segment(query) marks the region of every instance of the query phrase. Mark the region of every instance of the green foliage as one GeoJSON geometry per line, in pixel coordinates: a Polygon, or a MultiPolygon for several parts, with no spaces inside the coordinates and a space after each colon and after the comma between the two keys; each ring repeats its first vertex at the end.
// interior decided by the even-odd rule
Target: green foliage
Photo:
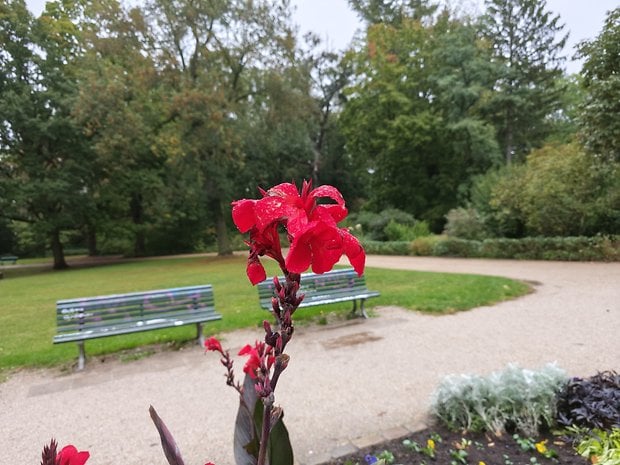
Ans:
{"type": "Polygon", "coordinates": [[[580,116],[581,136],[590,152],[609,160],[620,162],[620,99],[620,77],[618,73],[620,66],[620,6],[608,12],[605,22],[601,31],[595,39],[583,42],[578,47],[578,57],[585,59],[581,72],[583,86],[587,94],[585,101],[581,108],[580,116]]]}
{"type": "Polygon", "coordinates": [[[588,432],[584,437],[580,438],[579,442],[576,446],[576,451],[581,455],[597,465],[616,465],[620,463],[620,428],[614,428],[610,431],[607,431],[598,429],[594,429],[588,432]]]}
{"type": "MultiPolygon", "coordinates": [[[[592,237],[534,237],[518,239],[486,239],[478,244],[477,254],[470,257],[517,259],[584,261],[615,261],[620,259],[620,239],[616,236],[596,236],[592,237]]],[[[475,245],[470,245],[471,250],[476,250],[475,245]]]]}
{"type": "Polygon", "coordinates": [[[573,143],[563,145],[549,145],[533,152],[528,156],[525,170],[521,179],[522,185],[521,191],[513,192],[527,231],[531,235],[554,236],[568,236],[591,235],[598,233],[612,233],[620,231],[620,165],[613,163],[605,163],[588,156],[573,143]]]}
{"type": "Polygon", "coordinates": [[[418,221],[412,226],[400,224],[394,220],[390,220],[390,221],[383,230],[388,241],[412,241],[419,237],[430,236],[430,230],[427,222],[423,221],[418,221]]]}
{"type": "Polygon", "coordinates": [[[446,238],[448,239],[436,242],[433,248],[433,256],[467,257],[475,257],[479,256],[479,252],[480,242],[471,240],[455,238],[446,238]]]}
{"type": "Polygon", "coordinates": [[[478,104],[485,91],[492,88],[485,71],[488,61],[482,41],[474,40],[475,28],[465,20],[453,18],[447,11],[436,17],[421,18],[407,15],[405,9],[401,18],[393,24],[374,23],[368,27],[365,47],[350,57],[354,71],[353,84],[345,90],[347,98],[340,120],[347,147],[363,174],[369,181],[368,195],[372,209],[398,208],[428,222],[433,231],[441,230],[446,212],[455,205],[459,187],[467,183],[472,174],[481,173],[493,165],[497,157],[497,147],[493,130],[480,115],[478,104]]]}
{"type": "Polygon", "coordinates": [[[433,415],[452,430],[461,430],[478,432],[485,431],[500,435],[512,430],[521,432],[528,436],[536,436],[541,428],[551,428],[554,424],[556,395],[567,379],[564,371],[553,365],[548,365],[538,371],[523,369],[510,364],[505,370],[492,373],[488,376],[472,375],[452,375],[444,378],[434,393],[431,408],[433,415]]]}
{"type": "Polygon", "coordinates": [[[361,243],[367,254],[388,255],[409,255],[411,248],[411,242],[407,241],[374,241],[362,239],[361,243]]]}
{"type": "Polygon", "coordinates": [[[476,178],[470,192],[470,204],[479,213],[483,222],[492,235],[505,237],[536,236],[571,236],[603,234],[614,234],[620,231],[620,168],[617,162],[608,162],[588,156],[577,144],[550,144],[532,152],[528,157],[525,164],[491,172],[476,178]]]}
{"type": "Polygon", "coordinates": [[[620,237],[616,236],[570,237],[529,237],[518,239],[505,239],[499,238],[485,239],[481,241],[447,237],[447,236],[432,235],[417,238],[413,241],[381,241],[361,240],[368,254],[459,257],[546,260],[579,261],[615,261],[620,260],[620,237]]]}
{"type": "Polygon", "coordinates": [[[444,233],[450,237],[454,237],[464,239],[479,240],[484,239],[487,235],[486,227],[480,214],[474,208],[463,208],[451,209],[446,216],[446,223],[444,233]]]}
{"type": "Polygon", "coordinates": [[[445,237],[437,235],[430,235],[432,236],[420,237],[416,238],[410,245],[410,253],[415,256],[433,256],[433,251],[437,243],[444,240],[445,237]]]}
{"type": "Polygon", "coordinates": [[[548,116],[559,108],[562,92],[559,79],[563,73],[561,66],[564,59],[561,55],[568,34],[563,32],[564,27],[558,15],[554,15],[548,10],[545,2],[538,0],[485,0],[486,11],[482,19],[484,36],[493,46],[493,56],[495,84],[487,102],[487,110],[493,119],[507,164],[523,156],[533,147],[540,146],[548,133],[548,116]]]}
{"type": "Polygon", "coordinates": [[[354,232],[369,240],[381,241],[387,239],[386,229],[390,223],[394,223],[406,228],[414,228],[417,222],[413,215],[401,210],[393,208],[388,208],[377,213],[369,211],[362,211],[358,213],[354,213],[349,216],[347,223],[353,226],[354,232]]]}

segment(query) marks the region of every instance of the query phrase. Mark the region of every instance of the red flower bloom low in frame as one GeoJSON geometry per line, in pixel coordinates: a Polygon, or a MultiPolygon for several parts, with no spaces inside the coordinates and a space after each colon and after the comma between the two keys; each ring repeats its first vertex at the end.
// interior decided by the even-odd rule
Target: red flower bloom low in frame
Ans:
{"type": "Polygon", "coordinates": [[[326,185],[312,189],[311,182],[304,182],[300,193],[294,184],[288,183],[280,184],[266,191],[261,191],[263,197],[257,200],[245,199],[233,202],[232,214],[234,223],[242,233],[249,232],[250,255],[248,259],[247,274],[251,282],[255,284],[265,279],[266,274],[259,258],[265,255],[272,257],[279,263],[280,267],[294,273],[302,273],[311,267],[315,273],[323,273],[331,270],[343,255],[346,255],[359,276],[363,273],[365,261],[365,253],[358,240],[345,229],[337,227],[337,223],[346,217],[347,211],[343,197],[335,187],[326,185]],[[290,252],[286,260],[283,258],[277,230],[281,224],[286,230],[290,244],[290,252]],[[327,199],[332,202],[328,204],[319,203],[319,199],[327,199]]]}
{"type": "Polygon", "coordinates": [[[84,465],[88,459],[90,455],[88,451],[78,451],[76,447],[72,445],[67,445],[60,451],[56,457],[56,465],[84,465]]]}

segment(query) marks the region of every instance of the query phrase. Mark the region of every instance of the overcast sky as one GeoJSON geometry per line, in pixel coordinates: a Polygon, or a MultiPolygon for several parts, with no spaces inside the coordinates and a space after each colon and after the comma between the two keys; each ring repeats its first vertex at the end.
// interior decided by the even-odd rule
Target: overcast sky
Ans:
{"type": "MultiPolygon", "coordinates": [[[[301,34],[312,31],[318,34],[331,49],[339,50],[345,48],[350,42],[359,24],[357,17],[349,8],[347,0],[290,0],[296,8],[294,15],[295,22],[299,25],[301,34]]],[[[566,49],[569,60],[566,65],[568,73],[574,73],[579,71],[581,64],[570,60],[573,54],[573,46],[582,40],[594,38],[601,30],[607,11],[619,6],[619,0],[547,0],[547,7],[554,12],[558,13],[570,34],[566,49]]],[[[481,0],[449,0],[449,4],[476,8],[484,2],[481,0]]],[[[45,0],[25,0],[31,9],[36,15],[42,11],[45,0]]]]}

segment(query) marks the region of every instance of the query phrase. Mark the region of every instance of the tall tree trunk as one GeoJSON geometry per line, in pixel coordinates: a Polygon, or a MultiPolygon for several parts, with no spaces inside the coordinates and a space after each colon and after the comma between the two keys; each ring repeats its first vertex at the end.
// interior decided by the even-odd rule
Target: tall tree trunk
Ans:
{"type": "Polygon", "coordinates": [[[53,255],[54,262],[53,269],[58,270],[65,269],[69,267],[65,260],[63,247],[60,238],[60,232],[58,229],[54,229],[51,233],[51,248],[53,255]]]}
{"type": "Polygon", "coordinates": [[[96,229],[92,224],[88,224],[86,227],[88,254],[90,256],[98,256],[96,229]]]}
{"type": "Polygon", "coordinates": [[[135,229],[134,246],[134,256],[138,257],[146,255],[145,235],[143,230],[144,216],[142,197],[140,193],[133,193],[130,205],[132,221],[135,229]]]}
{"type": "Polygon", "coordinates": [[[229,241],[227,225],[226,219],[222,202],[218,200],[214,200],[214,209],[216,217],[216,230],[218,251],[218,255],[221,256],[232,255],[232,248],[229,241]]]}

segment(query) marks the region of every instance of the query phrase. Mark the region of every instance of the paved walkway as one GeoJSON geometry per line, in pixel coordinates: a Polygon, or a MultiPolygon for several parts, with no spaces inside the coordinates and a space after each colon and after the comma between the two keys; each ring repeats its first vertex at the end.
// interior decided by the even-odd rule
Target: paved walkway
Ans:
{"type": "MultiPolygon", "coordinates": [[[[367,266],[378,267],[500,275],[534,282],[535,292],[516,300],[447,316],[435,317],[391,307],[378,308],[376,319],[300,329],[290,346],[291,363],[280,382],[276,401],[283,406],[298,464],[314,464],[338,454],[419,428],[425,421],[430,395],[444,375],[455,373],[489,373],[513,362],[530,369],[555,361],[571,375],[592,375],[598,370],[620,369],[620,264],[481,260],[369,256],[367,266]]],[[[158,436],[148,415],[148,405],[154,405],[176,438],[187,464],[199,465],[211,460],[220,465],[232,464],[232,431],[238,401],[235,392],[224,385],[223,370],[214,354],[205,355],[198,347],[175,352],[164,352],[130,363],[90,361],[85,372],[66,374],[55,370],[25,371],[0,384],[0,449],[5,463],[38,463],[41,447],[54,435],[61,444],[72,443],[82,449],[90,449],[92,465],[137,465],[166,463],[160,448],[158,436]]],[[[235,350],[261,333],[254,329],[226,334],[224,344],[235,350]]]]}

